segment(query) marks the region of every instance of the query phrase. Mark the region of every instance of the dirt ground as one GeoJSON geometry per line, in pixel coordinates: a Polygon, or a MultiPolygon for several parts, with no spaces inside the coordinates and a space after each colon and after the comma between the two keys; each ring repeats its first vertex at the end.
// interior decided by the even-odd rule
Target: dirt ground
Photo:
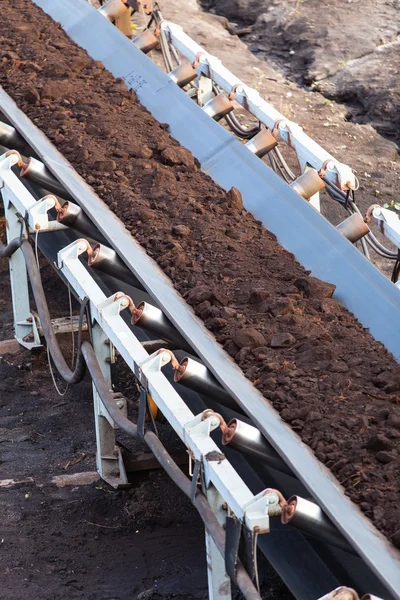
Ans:
{"type": "Polygon", "coordinates": [[[378,132],[399,143],[400,139],[400,118],[398,108],[400,100],[400,0],[351,0],[347,2],[332,0],[325,2],[312,0],[205,0],[203,6],[225,16],[241,28],[249,26],[250,31],[242,37],[252,52],[277,66],[292,80],[321,91],[328,97],[344,103],[348,110],[347,119],[360,123],[370,123],[378,132]]]}

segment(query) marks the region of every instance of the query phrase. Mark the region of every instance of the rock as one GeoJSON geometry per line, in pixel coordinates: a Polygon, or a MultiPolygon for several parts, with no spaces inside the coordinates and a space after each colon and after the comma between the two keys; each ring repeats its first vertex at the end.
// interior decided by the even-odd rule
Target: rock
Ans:
{"type": "Polygon", "coordinates": [[[277,333],[272,336],[271,343],[271,347],[275,348],[288,347],[289,347],[294,344],[296,340],[295,340],[294,336],[289,333],[277,333]]]}
{"type": "Polygon", "coordinates": [[[217,317],[213,319],[212,320],[209,325],[212,330],[219,330],[226,326],[228,323],[225,319],[217,317]]]}
{"type": "Polygon", "coordinates": [[[280,297],[282,298],[277,298],[274,302],[270,304],[269,310],[274,316],[279,315],[286,315],[293,314],[294,310],[294,305],[291,299],[287,297],[280,297]]]}
{"type": "Polygon", "coordinates": [[[147,146],[145,145],[141,147],[138,152],[137,155],[139,158],[148,159],[152,158],[153,153],[151,149],[147,146]]]}
{"type": "Polygon", "coordinates": [[[336,360],[332,361],[328,367],[328,370],[334,373],[344,373],[349,371],[349,369],[346,363],[342,361],[336,360]]]}
{"type": "Polygon", "coordinates": [[[327,298],[323,300],[322,300],[320,304],[320,310],[324,313],[330,315],[337,316],[343,313],[341,307],[337,301],[332,298],[327,298]]]}
{"type": "Polygon", "coordinates": [[[390,375],[388,378],[387,384],[384,389],[386,393],[391,393],[400,392],[400,367],[397,367],[390,375]]]}
{"type": "Polygon", "coordinates": [[[86,126],[86,133],[91,136],[96,136],[100,135],[101,131],[99,127],[93,124],[89,123],[86,126]]]}
{"type": "Polygon", "coordinates": [[[391,441],[386,437],[380,434],[377,434],[370,437],[366,444],[366,448],[370,450],[376,451],[376,452],[384,450],[391,449],[393,445],[391,441]]]}
{"type": "Polygon", "coordinates": [[[237,311],[234,309],[229,307],[225,307],[225,306],[221,309],[220,314],[220,316],[227,319],[235,317],[237,315],[237,311]]]}
{"type": "Polygon", "coordinates": [[[126,98],[130,98],[131,97],[136,98],[136,93],[132,90],[128,90],[127,86],[122,78],[117,78],[114,83],[107,88],[107,92],[114,94],[114,93],[119,94],[126,98]]]}
{"type": "MultiPolygon", "coordinates": [[[[251,350],[249,347],[244,347],[239,350],[235,357],[236,362],[241,362],[241,361],[246,359],[248,356],[251,350]]],[[[250,376],[248,373],[247,375],[250,377],[250,376]]]]}
{"type": "Polygon", "coordinates": [[[400,416],[393,412],[389,415],[388,420],[388,424],[392,427],[397,428],[395,429],[400,429],[400,416]]]}
{"type": "Polygon", "coordinates": [[[231,340],[227,340],[223,346],[223,348],[231,357],[235,357],[237,354],[239,350],[239,347],[231,340]]]}
{"type": "Polygon", "coordinates": [[[232,336],[232,341],[240,348],[248,347],[251,348],[256,348],[262,346],[264,346],[266,341],[262,333],[251,327],[236,330],[232,336]]]}
{"type": "Polygon", "coordinates": [[[379,410],[376,415],[379,419],[384,420],[386,420],[388,417],[390,413],[390,410],[386,408],[379,410]]]}
{"type": "Polygon", "coordinates": [[[39,93],[36,88],[31,88],[26,92],[25,96],[25,100],[30,104],[35,104],[39,102],[40,101],[40,97],[39,93]]]}
{"type": "Polygon", "coordinates": [[[308,277],[306,278],[300,278],[295,281],[294,285],[304,296],[308,298],[312,298],[322,300],[326,298],[331,298],[337,286],[323,281],[315,277],[308,277]]]}
{"type": "Polygon", "coordinates": [[[316,340],[315,341],[312,347],[307,343],[298,348],[296,362],[298,366],[308,365],[321,363],[323,361],[331,359],[333,355],[333,352],[330,347],[327,346],[316,340]]]}
{"type": "Polygon", "coordinates": [[[376,455],[376,459],[380,462],[384,464],[387,464],[393,461],[396,457],[392,455],[387,452],[383,451],[379,451],[376,455]]]}
{"type": "MultiPolygon", "coordinates": [[[[196,310],[196,314],[201,314],[201,312],[208,309],[209,310],[211,306],[210,302],[206,300],[206,301],[203,302],[197,305],[196,310]]],[[[210,315],[210,312],[209,313],[210,315]]]]}
{"type": "Polygon", "coordinates": [[[117,167],[116,161],[112,160],[113,159],[110,159],[106,160],[98,160],[94,162],[93,167],[96,171],[104,172],[108,172],[114,171],[117,167]]]}
{"type": "Polygon", "coordinates": [[[261,360],[265,359],[268,355],[268,348],[265,346],[260,346],[262,347],[258,347],[253,350],[253,354],[257,360],[261,360]]]}
{"type": "Polygon", "coordinates": [[[280,413],[281,418],[285,420],[286,421],[290,422],[295,419],[296,419],[296,416],[295,411],[289,408],[284,408],[280,413]]]}
{"type": "Polygon", "coordinates": [[[190,236],[191,230],[188,226],[181,224],[182,225],[177,225],[172,227],[172,234],[176,236],[181,238],[190,236]]]}
{"type": "Polygon", "coordinates": [[[268,291],[262,288],[253,288],[250,293],[249,300],[247,301],[251,304],[258,304],[263,301],[270,297],[270,295],[268,291]]]}
{"type": "Polygon", "coordinates": [[[212,291],[204,286],[197,286],[191,289],[187,297],[186,301],[191,305],[199,304],[204,302],[209,301],[212,295],[212,291]]]}
{"type": "Polygon", "coordinates": [[[315,411],[310,411],[306,419],[306,421],[316,421],[321,419],[322,417],[321,413],[317,410],[313,410],[315,411]]]}
{"type": "Polygon", "coordinates": [[[194,158],[190,151],[180,147],[169,146],[162,151],[161,155],[165,163],[169,165],[183,165],[189,167],[195,167],[194,158]]]}
{"type": "Polygon", "coordinates": [[[53,80],[48,80],[43,87],[41,91],[41,100],[45,99],[56,100],[61,97],[62,97],[65,91],[65,84],[63,81],[53,80]]]}
{"type": "Polygon", "coordinates": [[[2,55],[6,58],[10,60],[20,60],[20,58],[18,54],[15,51],[9,50],[2,55]]]}
{"type": "Polygon", "coordinates": [[[223,293],[219,291],[214,289],[212,292],[211,298],[210,300],[212,304],[219,306],[225,306],[227,305],[229,301],[228,297],[223,294],[223,293]]]}
{"type": "Polygon", "coordinates": [[[229,205],[233,208],[237,210],[239,210],[243,209],[243,205],[242,196],[239,190],[234,187],[232,187],[226,194],[226,200],[229,205]]]}
{"type": "Polygon", "coordinates": [[[394,533],[391,537],[391,540],[394,546],[400,549],[400,529],[394,533]]]}
{"type": "Polygon", "coordinates": [[[156,213],[152,209],[146,208],[142,208],[138,209],[137,214],[138,218],[144,222],[154,220],[156,217],[156,213]]]}
{"type": "Polygon", "coordinates": [[[267,372],[275,372],[279,370],[281,366],[279,362],[266,362],[264,365],[264,370],[267,372]]]}

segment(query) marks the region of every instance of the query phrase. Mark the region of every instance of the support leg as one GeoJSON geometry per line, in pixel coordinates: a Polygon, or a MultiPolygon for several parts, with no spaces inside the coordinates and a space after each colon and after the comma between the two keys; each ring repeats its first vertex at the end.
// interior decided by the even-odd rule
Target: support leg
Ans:
{"type": "MultiPolygon", "coordinates": [[[[40,338],[37,330],[36,323],[30,310],[29,294],[28,289],[28,279],[25,262],[22,252],[19,248],[9,259],[10,280],[13,310],[15,338],[21,345],[29,349],[41,346],[40,338]]],[[[6,221],[7,243],[20,236],[21,228],[16,209],[3,195],[6,221]]]]}
{"type": "MultiPolygon", "coordinates": [[[[101,401],[94,384],[93,385],[94,410],[95,418],[96,442],[97,451],[96,455],[97,469],[102,479],[115,488],[129,486],[120,448],[116,445],[115,434],[115,425],[101,401]]],[[[111,389],[111,374],[110,363],[106,360],[110,358],[110,346],[106,344],[107,337],[99,325],[95,323],[92,330],[94,350],[103,374],[111,389]]]]}
{"type": "MultiPolygon", "coordinates": [[[[206,542],[207,562],[208,578],[209,600],[232,600],[230,579],[225,570],[225,562],[214,543],[211,537],[206,530],[206,542]]],[[[220,524],[224,525],[226,518],[226,510],[222,509],[223,503],[223,498],[211,483],[207,491],[207,499],[220,524]]]]}

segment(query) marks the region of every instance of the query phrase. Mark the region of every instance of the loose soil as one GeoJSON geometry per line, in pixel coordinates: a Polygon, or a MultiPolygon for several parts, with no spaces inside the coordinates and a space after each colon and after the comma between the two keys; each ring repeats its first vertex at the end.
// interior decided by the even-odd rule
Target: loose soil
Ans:
{"type": "Polygon", "coordinates": [[[261,224],[242,208],[240,193],[234,190],[227,194],[201,172],[190,152],[180,147],[169,135],[165,126],[156,122],[120,80],[116,80],[98,63],[94,62],[33,4],[17,0],[10,6],[5,6],[0,26],[1,84],[30,118],[40,127],[109,206],[171,279],[175,286],[249,378],[316,454],[317,458],[331,469],[350,497],[394,544],[400,548],[398,467],[400,445],[399,368],[392,356],[368,334],[352,315],[331,298],[333,287],[313,279],[261,224]]]}
{"type": "Polygon", "coordinates": [[[256,55],[274,63],[293,80],[321,91],[328,97],[344,103],[348,106],[348,118],[360,123],[369,123],[383,135],[400,143],[400,120],[398,109],[400,98],[400,0],[371,0],[343,2],[339,0],[324,2],[315,0],[204,0],[203,6],[236,23],[243,32],[242,38],[256,55]]]}

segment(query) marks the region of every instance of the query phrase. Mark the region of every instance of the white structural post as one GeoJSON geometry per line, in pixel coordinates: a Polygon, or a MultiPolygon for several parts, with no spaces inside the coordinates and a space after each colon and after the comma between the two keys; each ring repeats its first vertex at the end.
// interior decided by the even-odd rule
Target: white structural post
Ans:
{"type": "MultiPolygon", "coordinates": [[[[19,248],[9,259],[10,282],[12,299],[15,338],[20,344],[29,349],[41,346],[40,338],[37,330],[35,321],[30,309],[27,272],[24,258],[21,250],[19,248]]],[[[5,214],[6,224],[7,244],[21,235],[21,225],[17,210],[12,202],[12,196],[7,184],[1,177],[2,173],[0,171],[0,182],[3,182],[2,192],[5,214]]]]}
{"type": "MultiPolygon", "coordinates": [[[[96,457],[97,469],[102,479],[103,479],[113,487],[117,488],[128,484],[127,478],[120,450],[116,445],[115,432],[115,424],[107,412],[93,383],[93,393],[96,439],[96,457]]],[[[92,330],[92,338],[94,350],[101,369],[110,389],[112,388],[111,378],[110,357],[110,347],[108,338],[98,323],[94,322],[92,330]]]]}
{"type": "MultiPolygon", "coordinates": [[[[207,574],[208,578],[209,600],[231,600],[231,581],[225,570],[225,561],[218,550],[210,535],[206,529],[207,574]]],[[[207,499],[219,522],[223,527],[226,520],[226,509],[224,509],[224,500],[214,485],[210,483],[206,493],[207,499]]]]}

